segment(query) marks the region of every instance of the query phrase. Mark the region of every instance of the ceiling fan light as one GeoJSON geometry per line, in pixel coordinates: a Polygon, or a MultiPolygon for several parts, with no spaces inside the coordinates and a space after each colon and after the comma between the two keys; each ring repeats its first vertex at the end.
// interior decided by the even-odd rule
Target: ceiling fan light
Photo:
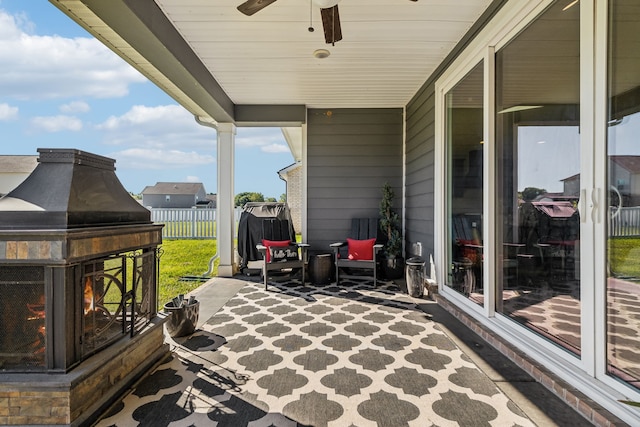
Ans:
{"type": "Polygon", "coordinates": [[[321,9],[330,8],[338,4],[340,0],[312,0],[312,3],[317,6],[321,8],[321,9]]]}
{"type": "Polygon", "coordinates": [[[323,59],[328,57],[329,55],[330,57],[330,51],[326,49],[318,49],[313,52],[313,56],[318,59],[323,59]]]}

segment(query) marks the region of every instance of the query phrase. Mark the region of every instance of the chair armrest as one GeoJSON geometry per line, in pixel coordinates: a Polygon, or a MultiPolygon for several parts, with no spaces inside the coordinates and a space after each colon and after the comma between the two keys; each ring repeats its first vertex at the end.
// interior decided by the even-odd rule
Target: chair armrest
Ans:
{"type": "Polygon", "coordinates": [[[260,253],[262,255],[262,259],[266,262],[267,256],[267,247],[261,244],[256,244],[256,248],[260,253]]]}
{"type": "Polygon", "coordinates": [[[338,242],[330,244],[330,248],[333,250],[335,256],[337,256],[339,254],[340,250],[340,248],[346,245],[346,242],[338,242]]]}

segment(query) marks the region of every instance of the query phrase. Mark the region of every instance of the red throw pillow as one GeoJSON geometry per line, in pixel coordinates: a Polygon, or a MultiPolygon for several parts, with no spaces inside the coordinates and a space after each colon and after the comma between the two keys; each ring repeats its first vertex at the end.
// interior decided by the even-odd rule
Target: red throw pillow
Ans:
{"type": "Polygon", "coordinates": [[[461,252],[463,257],[468,258],[471,262],[475,264],[479,260],[478,258],[479,252],[477,248],[478,242],[475,240],[470,240],[458,239],[458,243],[461,247],[461,252]],[[474,247],[467,246],[469,245],[474,245],[474,247]]]}
{"type": "Polygon", "coordinates": [[[263,239],[261,244],[267,248],[265,257],[266,261],[266,262],[270,262],[270,247],[285,247],[290,245],[291,241],[290,240],[278,241],[272,241],[263,239]]]}
{"type": "Polygon", "coordinates": [[[363,240],[359,240],[347,238],[348,248],[348,258],[351,260],[373,260],[373,247],[376,241],[375,238],[363,240]]]}

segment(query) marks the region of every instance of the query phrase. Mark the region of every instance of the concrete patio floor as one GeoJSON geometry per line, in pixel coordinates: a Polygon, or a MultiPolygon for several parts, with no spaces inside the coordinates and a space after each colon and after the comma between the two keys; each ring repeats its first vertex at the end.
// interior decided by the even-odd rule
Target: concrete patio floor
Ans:
{"type": "Polygon", "coordinates": [[[231,279],[213,278],[193,292],[201,305],[197,331],[191,336],[166,340],[171,346],[171,357],[142,379],[97,422],[97,426],[350,426],[585,426],[591,423],[479,337],[436,303],[426,298],[412,298],[402,291],[403,283],[382,282],[374,289],[370,284],[346,281],[339,286],[302,286],[296,281],[270,284],[268,291],[253,278],[239,277],[231,279]]]}

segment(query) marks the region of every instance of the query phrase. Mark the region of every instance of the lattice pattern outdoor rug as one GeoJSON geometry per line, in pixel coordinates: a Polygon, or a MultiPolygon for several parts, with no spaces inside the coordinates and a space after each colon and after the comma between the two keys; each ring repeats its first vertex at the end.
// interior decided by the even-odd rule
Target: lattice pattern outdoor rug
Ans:
{"type": "Polygon", "coordinates": [[[97,425],[122,427],[143,425],[152,426],[359,426],[532,426],[532,422],[495,385],[415,304],[412,298],[402,293],[391,283],[374,288],[369,285],[345,282],[339,286],[314,287],[291,284],[271,285],[267,292],[259,284],[249,283],[193,335],[173,343],[173,358],[144,380],[97,425]]]}

